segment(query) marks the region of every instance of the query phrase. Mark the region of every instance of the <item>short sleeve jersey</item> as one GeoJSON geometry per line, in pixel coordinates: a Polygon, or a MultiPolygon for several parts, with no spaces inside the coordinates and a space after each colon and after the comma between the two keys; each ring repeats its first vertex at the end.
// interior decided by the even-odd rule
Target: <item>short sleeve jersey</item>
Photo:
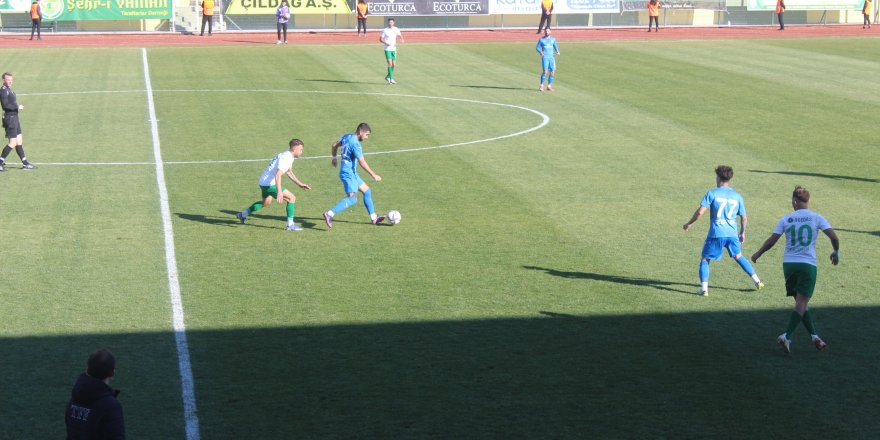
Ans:
{"type": "Polygon", "coordinates": [[[294,155],[289,151],[285,151],[275,156],[262,174],[259,180],[259,186],[275,186],[275,174],[280,171],[282,174],[286,173],[292,169],[292,165],[294,161],[294,155]]]}
{"type": "Polygon", "coordinates": [[[357,176],[357,169],[358,159],[363,157],[362,145],[355,134],[350,133],[345,135],[339,140],[340,146],[339,154],[341,159],[339,174],[340,178],[354,177],[357,176]]]}
{"type": "Polygon", "coordinates": [[[832,228],[829,222],[819,214],[806,209],[801,209],[792,213],[784,215],[777,224],[773,233],[786,236],[786,243],[783,261],[787,263],[805,263],[816,266],[816,255],[815,248],[819,232],[832,228]]]}
{"type": "Polygon", "coordinates": [[[708,233],[707,238],[717,238],[738,237],[738,227],[736,221],[736,216],[746,216],[746,211],[743,199],[741,195],[733,189],[727,186],[720,186],[707,192],[700,205],[710,210],[710,227],[708,233]]]}
{"type": "Polygon", "coordinates": [[[396,40],[401,34],[399,28],[395,27],[388,27],[382,30],[382,38],[385,42],[385,51],[396,51],[396,40]]]}

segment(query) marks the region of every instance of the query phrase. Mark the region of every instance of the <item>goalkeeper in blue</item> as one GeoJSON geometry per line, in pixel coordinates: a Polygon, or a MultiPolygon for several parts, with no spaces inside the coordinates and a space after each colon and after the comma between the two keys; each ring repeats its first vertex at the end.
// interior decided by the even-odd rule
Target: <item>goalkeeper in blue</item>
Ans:
{"type": "Polygon", "coordinates": [[[552,36],[549,28],[545,28],[544,32],[544,36],[539,39],[535,50],[541,55],[542,63],[542,69],[541,82],[538,90],[543,92],[545,79],[547,81],[547,91],[552,91],[552,85],[554,80],[556,67],[556,61],[555,56],[560,54],[556,39],[552,36]]]}
{"type": "Polygon", "coordinates": [[[686,231],[708,210],[710,214],[710,224],[707,237],[702,250],[699,271],[701,285],[700,292],[701,296],[708,296],[708,289],[710,272],[709,268],[710,260],[721,260],[725,248],[728,253],[752,279],[756,289],[760,290],[764,286],[747,258],[742,255],[740,244],[745,241],[745,232],[748,221],[743,199],[739,193],[729,186],[734,173],[730,166],[720,165],[715,169],[716,177],[716,188],[708,191],[690,220],[682,227],[686,231]],[[736,217],[740,217],[741,229],[737,227],[736,217]]]}
{"type": "Polygon", "coordinates": [[[375,211],[370,187],[358,176],[357,169],[359,165],[365,171],[377,182],[381,181],[381,177],[372,170],[364,158],[362,147],[362,142],[367,140],[371,134],[371,129],[367,123],[360,123],[354,133],[350,133],[343,136],[331,146],[332,159],[331,164],[335,167],[339,166],[339,177],[342,182],[346,196],[331,209],[323,213],[327,227],[331,229],[334,216],[354,205],[357,201],[356,195],[358,191],[362,193],[364,204],[369,215],[371,224],[376,225],[384,221],[385,216],[378,216],[375,211]],[[336,159],[338,152],[340,159],[336,159]]]}

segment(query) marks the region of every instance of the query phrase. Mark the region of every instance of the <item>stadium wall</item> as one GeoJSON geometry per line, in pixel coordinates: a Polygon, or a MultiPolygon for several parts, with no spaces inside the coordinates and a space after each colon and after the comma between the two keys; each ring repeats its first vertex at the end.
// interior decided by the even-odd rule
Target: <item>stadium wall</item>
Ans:
{"type": "MultiPolygon", "coordinates": [[[[48,21],[43,26],[58,32],[140,32],[197,31],[201,21],[199,0],[175,2],[171,11],[172,19],[48,21]]],[[[746,9],[747,0],[721,0],[719,10],[699,9],[661,9],[660,21],[661,26],[776,26],[776,15],[771,11],[755,11],[746,9]]],[[[541,13],[460,15],[408,16],[395,16],[398,26],[404,29],[477,29],[532,28],[537,26],[541,13]]],[[[648,21],[647,11],[639,10],[623,11],[612,13],[553,13],[553,27],[586,27],[593,28],[646,26],[648,21]]],[[[227,14],[230,4],[224,0],[215,2],[214,31],[275,31],[275,17],[270,13],[258,13],[270,10],[271,0],[260,10],[251,10],[244,14],[227,14]]],[[[355,30],[357,17],[351,13],[331,14],[306,13],[292,15],[289,26],[290,30],[355,30]]],[[[862,24],[861,10],[834,10],[796,11],[790,10],[785,13],[786,25],[810,24],[862,24]]],[[[30,18],[26,12],[14,11],[0,11],[0,32],[30,32],[30,18]]],[[[368,29],[378,29],[384,27],[385,16],[371,15],[367,21],[368,29]]],[[[871,18],[876,22],[878,13],[871,18]]]]}

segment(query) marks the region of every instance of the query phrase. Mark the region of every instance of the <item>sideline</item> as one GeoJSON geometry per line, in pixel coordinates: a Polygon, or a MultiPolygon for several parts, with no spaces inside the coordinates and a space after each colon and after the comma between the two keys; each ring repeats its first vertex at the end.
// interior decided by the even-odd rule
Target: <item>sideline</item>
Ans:
{"type": "Polygon", "coordinates": [[[170,210],[164,172],[164,166],[161,155],[158,128],[146,50],[142,48],[143,71],[145,80],[157,181],[164,232],[166,262],[174,331],[180,371],[186,435],[186,440],[199,440],[200,436],[194,389],[194,383],[185,327],[184,314],[181,296],[170,210]]]}

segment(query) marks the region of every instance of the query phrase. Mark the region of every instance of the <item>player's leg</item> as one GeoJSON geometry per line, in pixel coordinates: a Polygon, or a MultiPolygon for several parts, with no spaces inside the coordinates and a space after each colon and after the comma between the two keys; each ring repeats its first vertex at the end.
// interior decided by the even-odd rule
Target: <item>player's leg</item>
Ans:
{"type": "Polygon", "coordinates": [[[735,238],[726,239],[726,247],[729,254],[752,279],[756,289],[760,290],[764,286],[750,262],[741,252],[741,248],[739,240],[735,238]]]}
{"type": "Polygon", "coordinates": [[[370,217],[371,223],[375,225],[385,220],[385,216],[379,216],[375,213],[374,204],[372,198],[372,191],[370,187],[364,183],[359,187],[359,191],[363,194],[364,205],[370,217]]]}
{"type": "Polygon", "coordinates": [[[287,44],[288,42],[287,36],[288,28],[288,23],[283,23],[283,31],[284,43],[287,44]]]}
{"type": "Polygon", "coordinates": [[[553,91],[552,86],[554,81],[555,75],[555,64],[554,66],[552,62],[551,64],[548,76],[548,81],[547,90],[549,91],[553,91]]]}
{"type": "Polygon", "coordinates": [[[19,129],[19,134],[16,139],[16,143],[15,150],[21,160],[22,164],[22,169],[32,169],[37,168],[28,161],[23,147],[23,139],[19,129]]]}
{"type": "Polygon", "coordinates": [[[303,229],[295,224],[294,221],[295,206],[296,198],[294,194],[286,189],[282,189],[281,200],[286,202],[287,224],[287,229],[291,231],[300,231],[303,229]]]}
{"type": "Polygon", "coordinates": [[[391,52],[391,57],[389,60],[389,83],[392,84],[396,84],[396,82],[393,77],[393,74],[396,67],[396,61],[397,57],[396,54],[396,50],[391,52]]]}
{"type": "Polygon", "coordinates": [[[277,192],[274,186],[260,186],[262,198],[254,203],[243,211],[236,214],[236,216],[243,225],[249,215],[260,210],[265,206],[271,205],[273,198],[277,196],[277,192]]]}
{"type": "Polygon", "coordinates": [[[206,24],[206,17],[204,14],[202,17],[201,29],[200,36],[204,36],[204,32],[206,24]]]}
{"type": "Polygon", "coordinates": [[[700,284],[700,293],[703,297],[708,295],[708,289],[710,274],[710,269],[709,265],[711,260],[719,260],[723,254],[723,245],[719,239],[713,238],[707,238],[704,243],[701,253],[701,257],[699,270],[700,284]]]}
{"type": "Polygon", "coordinates": [[[393,56],[393,51],[390,51],[386,50],[385,53],[387,69],[386,81],[390,83],[393,71],[393,65],[394,63],[392,58],[393,56]]]}
{"type": "Polygon", "coordinates": [[[0,171],[5,171],[5,161],[7,157],[11,152],[17,144],[16,141],[16,137],[7,137],[7,145],[3,149],[1,154],[0,152],[0,171]]]}
{"type": "Polygon", "coordinates": [[[282,23],[278,22],[277,24],[276,22],[276,34],[277,36],[276,45],[280,45],[281,43],[281,37],[282,23]]]}

